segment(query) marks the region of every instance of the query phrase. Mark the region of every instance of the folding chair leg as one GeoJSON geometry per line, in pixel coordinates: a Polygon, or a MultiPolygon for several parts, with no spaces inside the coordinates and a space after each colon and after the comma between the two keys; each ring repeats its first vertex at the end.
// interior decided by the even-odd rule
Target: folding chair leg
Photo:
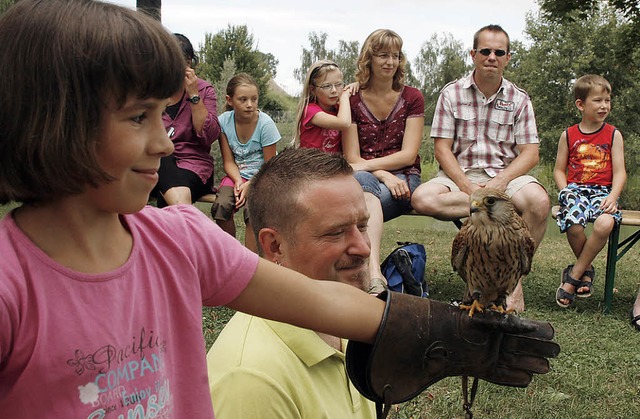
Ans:
{"type": "Polygon", "coordinates": [[[616,269],[616,265],[618,258],[618,243],[619,239],[620,225],[616,224],[610,234],[608,242],[607,255],[605,284],[604,301],[604,306],[603,313],[609,313],[611,309],[613,294],[616,269]]]}

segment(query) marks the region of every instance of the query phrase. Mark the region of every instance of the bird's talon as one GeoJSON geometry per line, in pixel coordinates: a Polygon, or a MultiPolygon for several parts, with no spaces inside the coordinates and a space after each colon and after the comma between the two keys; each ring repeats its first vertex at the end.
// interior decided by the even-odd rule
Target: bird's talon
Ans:
{"type": "Polygon", "coordinates": [[[459,305],[460,309],[461,309],[469,311],[469,317],[473,317],[474,312],[484,312],[484,306],[476,300],[474,300],[470,305],[464,304],[459,305]]]}

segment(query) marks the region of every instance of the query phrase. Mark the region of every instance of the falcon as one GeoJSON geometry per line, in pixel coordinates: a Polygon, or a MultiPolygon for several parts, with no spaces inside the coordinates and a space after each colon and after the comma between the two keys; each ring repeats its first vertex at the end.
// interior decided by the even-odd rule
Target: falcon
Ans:
{"type": "Polygon", "coordinates": [[[502,312],[506,311],[506,296],[512,292],[521,277],[529,273],[535,248],[535,244],[523,219],[517,212],[511,200],[505,193],[493,188],[479,188],[470,195],[470,214],[453,241],[451,259],[452,266],[466,284],[465,294],[461,308],[468,310],[471,318],[476,311],[482,311],[486,308],[502,312]]]}

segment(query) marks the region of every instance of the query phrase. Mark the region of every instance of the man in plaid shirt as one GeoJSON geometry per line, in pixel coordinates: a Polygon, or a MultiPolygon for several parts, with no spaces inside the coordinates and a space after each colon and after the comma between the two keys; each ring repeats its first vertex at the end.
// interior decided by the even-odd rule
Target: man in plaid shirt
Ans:
{"type": "MultiPolygon", "coordinates": [[[[483,187],[497,188],[509,195],[526,222],[537,245],[542,241],[551,204],[546,190],[535,178],[527,174],[539,161],[539,143],[532,104],[526,92],[503,78],[503,72],[511,57],[509,36],[499,25],[489,25],[478,30],[474,36],[473,48],[470,52],[475,68],[471,74],[444,87],[438,100],[431,129],[431,136],[434,140],[435,156],[441,168],[436,177],[418,187],[413,194],[411,204],[417,212],[443,220],[453,220],[469,216],[469,195],[476,189],[483,187]]],[[[507,301],[507,306],[520,312],[525,310],[521,279],[507,301]]]]}

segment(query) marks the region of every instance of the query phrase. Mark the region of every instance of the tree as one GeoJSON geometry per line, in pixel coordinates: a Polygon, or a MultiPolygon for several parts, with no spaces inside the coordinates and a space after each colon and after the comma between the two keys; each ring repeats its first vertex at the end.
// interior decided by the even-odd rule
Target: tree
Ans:
{"type": "Polygon", "coordinates": [[[0,0],[0,15],[2,15],[8,8],[14,4],[17,0],[0,0]]]}
{"type": "MultiPolygon", "coordinates": [[[[620,129],[625,137],[626,156],[631,157],[637,154],[629,151],[638,148],[638,137],[636,133],[640,132],[640,122],[637,117],[640,112],[640,104],[637,100],[637,93],[640,88],[640,48],[637,44],[630,48],[622,42],[628,34],[630,24],[610,7],[600,7],[589,12],[589,16],[579,20],[577,15],[565,21],[547,17],[545,13],[528,17],[526,30],[532,41],[532,46],[521,54],[516,66],[510,72],[510,77],[530,94],[535,108],[539,135],[541,142],[541,156],[543,160],[552,163],[555,159],[558,138],[565,128],[577,122],[579,115],[575,109],[572,88],[575,80],[586,73],[600,74],[607,78],[613,87],[613,108],[609,121],[620,129]]],[[[636,165],[628,158],[627,170],[636,165]]]]}
{"type": "Polygon", "coordinates": [[[307,36],[310,44],[310,49],[304,48],[301,55],[301,67],[294,69],[294,76],[300,83],[304,84],[308,70],[313,63],[319,60],[326,59],[334,61],[342,71],[344,80],[347,82],[355,81],[356,66],[356,62],[359,52],[359,43],[356,41],[348,41],[340,40],[338,50],[327,50],[326,45],[327,33],[321,32],[320,33],[312,32],[307,36]]]}
{"type": "Polygon", "coordinates": [[[537,0],[545,18],[567,21],[572,21],[577,19],[583,20],[587,19],[605,3],[617,10],[620,13],[629,21],[635,23],[636,25],[640,24],[640,5],[637,0],[537,0]]]}
{"type": "Polygon", "coordinates": [[[334,60],[341,70],[343,74],[343,79],[348,83],[355,81],[355,76],[357,68],[356,65],[360,50],[360,45],[358,41],[349,41],[339,40],[339,47],[334,60]]]}
{"type": "Polygon", "coordinates": [[[446,84],[463,76],[470,70],[467,61],[468,54],[461,41],[455,40],[451,33],[442,35],[433,34],[429,41],[424,42],[417,56],[414,60],[415,76],[418,82],[416,86],[421,90],[425,98],[425,120],[427,124],[431,122],[440,91],[446,84]]]}
{"type": "Polygon", "coordinates": [[[149,15],[155,19],[161,22],[161,0],[136,0],[136,4],[137,10],[141,11],[149,15]]]}
{"type": "Polygon", "coordinates": [[[251,75],[258,85],[260,94],[264,98],[267,93],[267,85],[270,79],[275,76],[278,60],[270,53],[265,53],[256,49],[253,35],[249,31],[246,25],[236,26],[228,25],[227,28],[213,35],[209,33],[205,34],[205,42],[200,48],[199,55],[201,63],[198,69],[199,76],[214,83],[221,80],[225,61],[233,60],[236,72],[245,72],[251,75]]]}

